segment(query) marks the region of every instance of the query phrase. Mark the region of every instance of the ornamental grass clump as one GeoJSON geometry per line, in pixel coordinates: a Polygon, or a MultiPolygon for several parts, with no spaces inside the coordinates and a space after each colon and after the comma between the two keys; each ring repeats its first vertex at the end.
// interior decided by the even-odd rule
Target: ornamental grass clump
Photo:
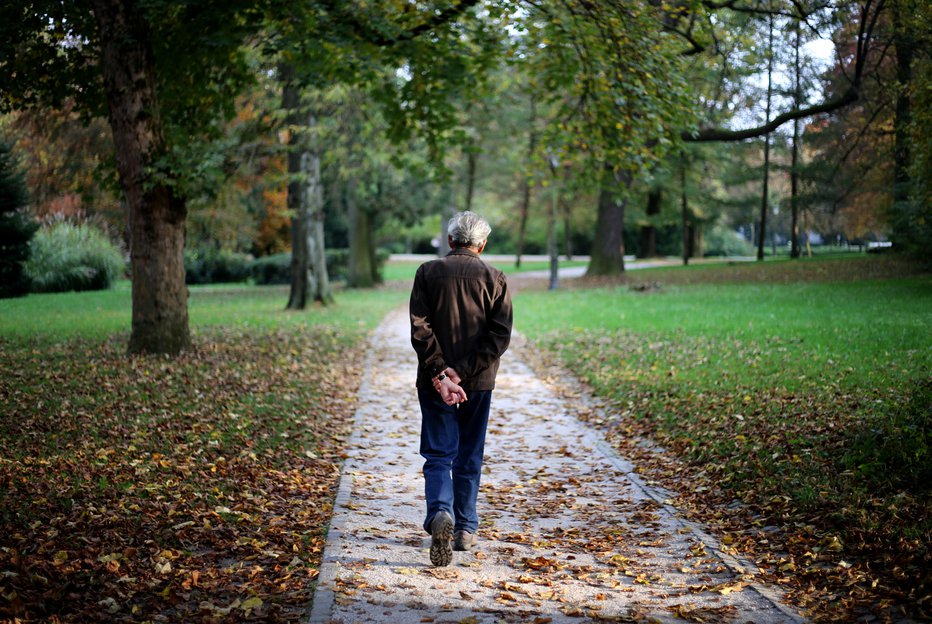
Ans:
{"type": "Polygon", "coordinates": [[[32,292],[57,292],[96,290],[108,289],[115,280],[124,274],[126,265],[123,255],[104,233],[91,225],[59,222],[38,231],[30,243],[30,256],[25,266],[26,273],[30,279],[32,292]]]}

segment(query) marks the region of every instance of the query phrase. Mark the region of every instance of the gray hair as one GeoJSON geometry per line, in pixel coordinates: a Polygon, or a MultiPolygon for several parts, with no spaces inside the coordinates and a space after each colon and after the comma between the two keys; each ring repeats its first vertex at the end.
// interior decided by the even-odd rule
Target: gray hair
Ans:
{"type": "Polygon", "coordinates": [[[491,228],[487,221],[478,215],[470,211],[465,211],[456,214],[449,220],[447,230],[449,235],[452,239],[454,246],[480,247],[486,240],[491,232],[491,228]]]}

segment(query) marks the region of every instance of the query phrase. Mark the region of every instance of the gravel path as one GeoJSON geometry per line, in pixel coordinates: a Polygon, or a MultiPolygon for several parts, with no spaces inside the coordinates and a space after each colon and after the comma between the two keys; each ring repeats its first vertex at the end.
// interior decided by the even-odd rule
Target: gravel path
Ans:
{"type": "Polygon", "coordinates": [[[418,448],[420,415],[413,384],[416,359],[410,344],[406,309],[391,312],[373,334],[356,417],[311,615],[311,624],[371,622],[411,623],[584,622],[802,622],[794,611],[779,602],[779,591],[756,584],[744,571],[752,569],[719,550],[718,543],[698,526],[679,518],[662,491],[646,486],[629,463],[615,454],[601,438],[573,417],[574,405],[556,397],[511,351],[504,357],[493,399],[480,499],[480,545],[475,553],[455,552],[452,566],[432,568],[428,555],[429,538],[421,528],[424,505],[418,448]]]}

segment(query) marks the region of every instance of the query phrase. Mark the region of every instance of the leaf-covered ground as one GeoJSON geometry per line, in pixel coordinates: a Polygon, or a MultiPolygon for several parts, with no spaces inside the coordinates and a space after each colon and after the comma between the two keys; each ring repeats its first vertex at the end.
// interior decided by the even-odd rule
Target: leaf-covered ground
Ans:
{"type": "MultiPolygon", "coordinates": [[[[580,409],[580,417],[603,429],[613,444],[649,477],[678,494],[677,506],[716,529],[725,545],[755,560],[765,571],[765,580],[785,586],[792,600],[818,621],[887,621],[932,619],[932,378],[928,324],[916,316],[928,315],[929,282],[923,280],[841,288],[819,286],[740,290],[742,300],[724,301],[736,288],[682,286],[671,290],[666,282],[644,294],[623,290],[572,292],[575,310],[553,321],[555,327],[535,336],[547,355],[538,368],[560,378],[562,366],[570,370],[604,401],[605,410],[580,409]],[[827,311],[809,304],[813,289],[822,289],[827,311]],[[853,293],[869,294],[879,301],[851,300],[853,293]],[[574,328],[574,318],[583,318],[588,329],[574,328]],[[616,302],[612,312],[604,306],[606,297],[616,302]],[[580,311],[588,305],[595,311],[590,316],[580,311]]],[[[811,282],[823,280],[827,264],[819,264],[811,282]]],[[[834,265],[843,282],[852,265],[834,265]]],[[[793,265],[793,276],[806,275],[793,265]]]]}
{"type": "Polygon", "coordinates": [[[101,342],[70,339],[52,347],[0,341],[3,362],[0,389],[0,618],[53,622],[140,621],[190,622],[299,621],[306,617],[338,477],[342,444],[354,406],[359,357],[355,345],[361,334],[313,326],[305,329],[199,330],[194,350],[176,359],[126,356],[124,339],[101,342]]]}

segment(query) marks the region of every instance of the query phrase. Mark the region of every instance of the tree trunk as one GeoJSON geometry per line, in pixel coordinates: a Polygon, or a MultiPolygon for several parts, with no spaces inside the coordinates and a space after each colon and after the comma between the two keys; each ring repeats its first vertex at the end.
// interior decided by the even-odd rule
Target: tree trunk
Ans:
{"type": "Polygon", "coordinates": [[[346,195],[347,210],[350,223],[349,240],[348,286],[358,288],[371,288],[375,283],[375,270],[373,259],[371,221],[368,211],[360,208],[353,195],[353,182],[347,184],[346,195]]]}
{"type": "Polygon", "coordinates": [[[564,193],[560,194],[561,209],[564,225],[564,256],[567,261],[572,261],[573,257],[573,251],[572,236],[573,232],[572,221],[572,202],[567,199],[564,193]]]}
{"type": "Polygon", "coordinates": [[[476,174],[478,157],[478,148],[472,144],[467,151],[467,186],[464,211],[471,211],[473,202],[476,178],[476,174]]]}
{"type": "Polygon", "coordinates": [[[893,37],[896,54],[896,69],[897,87],[894,121],[894,187],[893,191],[894,209],[893,228],[898,240],[907,241],[912,237],[909,229],[915,225],[914,221],[908,218],[911,186],[910,171],[910,130],[911,114],[910,91],[912,84],[912,67],[916,43],[912,35],[912,28],[905,22],[910,19],[904,2],[894,2],[893,7],[893,37]]]}
{"type": "Polygon", "coordinates": [[[556,290],[558,287],[558,253],[556,237],[556,231],[558,216],[558,197],[559,193],[558,176],[558,170],[555,164],[555,160],[550,161],[553,184],[551,200],[551,207],[549,216],[547,233],[550,275],[549,284],[549,290],[556,290]]]}
{"type": "Polygon", "coordinates": [[[316,135],[317,129],[316,117],[312,113],[308,118],[308,126],[311,130],[307,150],[302,157],[302,167],[306,182],[304,197],[306,202],[306,217],[308,221],[308,236],[307,241],[309,261],[311,272],[311,293],[315,301],[325,305],[331,304],[333,300],[326,263],[326,254],[324,232],[324,223],[325,219],[323,185],[321,174],[321,157],[319,143],[316,135]]]}
{"type": "Polygon", "coordinates": [[[114,140],[117,169],[127,205],[132,279],[132,330],[128,348],[129,353],[157,353],[176,354],[190,344],[183,252],[185,236],[186,204],[170,186],[153,175],[156,161],[167,149],[158,102],[154,64],[148,27],[134,3],[117,0],[94,0],[92,5],[101,44],[101,66],[109,107],[109,120],[114,140]]]}
{"type": "Polygon", "coordinates": [[[624,272],[624,248],[623,233],[624,217],[627,200],[626,191],[632,176],[626,172],[615,173],[612,166],[606,163],[603,169],[603,176],[599,195],[596,228],[591,257],[586,276],[605,276],[618,275],[624,272]]]}
{"type": "MultiPolygon", "coordinates": [[[[770,133],[765,133],[763,176],[763,183],[757,256],[757,261],[764,261],[764,248],[766,239],[767,219],[767,214],[769,203],[769,173],[770,151],[770,133]]],[[[773,59],[774,54],[773,47],[773,16],[771,15],[768,22],[768,57],[767,90],[765,114],[765,123],[769,123],[771,111],[772,89],[773,59]]]]}
{"type": "Polygon", "coordinates": [[[280,78],[282,82],[282,106],[285,111],[289,137],[288,142],[287,163],[288,179],[286,204],[291,216],[291,230],[292,250],[290,291],[287,309],[302,310],[306,308],[310,290],[310,257],[308,244],[309,222],[307,215],[307,202],[304,196],[306,189],[301,182],[303,153],[302,146],[303,138],[299,130],[304,126],[304,119],[300,110],[299,88],[295,81],[294,68],[289,64],[281,64],[279,68],[280,78]]]}
{"type": "Polygon", "coordinates": [[[686,163],[685,154],[681,158],[680,176],[681,190],[682,241],[682,255],[684,267],[688,263],[693,251],[693,238],[692,228],[689,217],[688,200],[686,190],[686,163]]]}
{"type": "MultiPolygon", "coordinates": [[[[791,258],[800,258],[799,232],[799,200],[798,193],[799,163],[800,119],[794,119],[791,161],[791,228],[790,232],[791,240],[791,258]]],[[[794,107],[799,108],[801,104],[800,52],[801,40],[800,25],[797,23],[795,34],[794,57],[794,107]]]]}
{"type": "MultiPolygon", "coordinates": [[[[521,259],[524,249],[527,224],[529,216],[531,185],[531,180],[529,175],[529,171],[523,171],[522,197],[519,209],[520,215],[518,237],[516,248],[516,255],[515,264],[516,268],[520,268],[521,264],[521,259]]],[[[536,147],[536,135],[534,128],[536,113],[535,99],[532,97],[530,103],[530,124],[526,166],[529,169],[536,147]]]]}
{"type": "Polygon", "coordinates": [[[438,251],[438,256],[443,257],[447,255],[451,250],[448,239],[448,232],[447,230],[449,221],[455,213],[455,207],[449,202],[452,198],[452,193],[448,193],[446,198],[447,202],[441,212],[440,231],[438,251]]]}
{"type": "MultiPolygon", "coordinates": [[[[640,250],[642,258],[649,258],[657,256],[656,245],[656,228],[652,223],[641,227],[640,250]]],[[[646,214],[650,217],[660,214],[662,199],[662,187],[653,187],[649,190],[646,214]]]]}

